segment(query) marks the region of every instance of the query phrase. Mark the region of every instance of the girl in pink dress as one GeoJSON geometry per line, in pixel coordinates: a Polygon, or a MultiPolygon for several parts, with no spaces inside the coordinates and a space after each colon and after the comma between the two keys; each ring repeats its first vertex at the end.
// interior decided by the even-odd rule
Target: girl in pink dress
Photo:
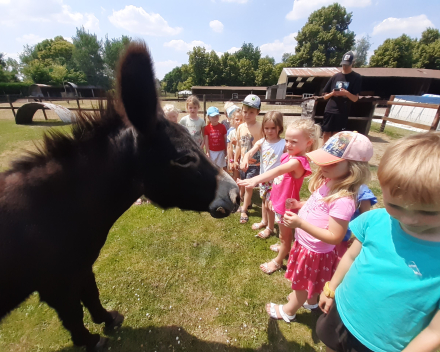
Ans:
{"type": "Polygon", "coordinates": [[[276,319],[282,319],[289,323],[295,320],[297,310],[303,305],[307,309],[317,308],[317,298],[322,291],[326,282],[330,280],[336,269],[338,261],[335,245],[339,244],[345,236],[349,222],[356,208],[355,203],[360,186],[369,181],[370,173],[368,162],[373,153],[372,145],[368,138],[358,133],[345,131],[332,136],[322,148],[306,155],[320,167],[310,180],[309,189],[313,193],[307,202],[296,202],[294,208],[300,208],[298,215],[290,211],[286,211],[283,220],[284,227],[295,229],[295,242],[290,252],[285,277],[291,281],[293,292],[288,296],[289,302],[285,305],[267,304],[266,309],[270,317],[276,319]]]}
{"type": "Polygon", "coordinates": [[[304,177],[311,175],[311,169],[305,153],[317,149],[320,132],[320,127],[314,124],[313,120],[309,119],[299,118],[291,123],[287,128],[285,136],[286,146],[287,152],[281,156],[281,165],[251,179],[237,181],[238,185],[248,188],[252,188],[259,184],[270,180],[274,180],[270,196],[270,200],[272,208],[275,213],[275,219],[279,223],[280,233],[279,237],[281,243],[278,247],[278,256],[269,262],[260,265],[260,269],[267,274],[271,274],[281,268],[284,259],[288,254],[290,250],[293,237],[292,230],[280,223],[285,211],[285,199],[292,198],[299,200],[299,192],[303,182],[304,177]]]}

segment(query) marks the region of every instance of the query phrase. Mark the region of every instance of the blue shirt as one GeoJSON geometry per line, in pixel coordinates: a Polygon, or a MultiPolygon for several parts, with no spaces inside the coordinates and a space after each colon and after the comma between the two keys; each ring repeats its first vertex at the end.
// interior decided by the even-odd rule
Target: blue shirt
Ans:
{"type": "Polygon", "coordinates": [[[338,311],[343,322],[349,331],[364,345],[375,352],[399,352],[407,346],[411,340],[427,327],[440,308],[440,242],[434,242],[421,240],[407,234],[401,228],[399,222],[388,214],[385,209],[377,209],[364,213],[349,224],[353,233],[362,244],[362,249],[336,291],[336,302],[338,311]]]}
{"type": "MultiPolygon", "coordinates": [[[[364,184],[360,186],[357,199],[357,203],[358,205],[351,219],[352,220],[356,219],[360,214],[360,209],[359,209],[361,201],[368,200],[370,201],[371,205],[372,206],[376,204],[377,203],[377,199],[376,197],[368,187],[368,186],[364,184]]],[[[350,228],[348,228],[345,236],[344,237],[343,242],[348,241],[351,237],[352,232],[351,232],[350,228]]]]}

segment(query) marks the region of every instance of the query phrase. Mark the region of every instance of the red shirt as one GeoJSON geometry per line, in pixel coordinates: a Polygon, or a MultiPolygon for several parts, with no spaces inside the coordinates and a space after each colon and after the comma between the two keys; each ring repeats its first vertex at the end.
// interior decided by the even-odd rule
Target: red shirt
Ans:
{"type": "Polygon", "coordinates": [[[226,127],[222,124],[218,123],[215,127],[211,124],[207,125],[204,130],[204,135],[208,135],[209,146],[209,150],[214,151],[218,151],[225,150],[226,148],[225,140],[224,136],[227,134],[226,127]]]}

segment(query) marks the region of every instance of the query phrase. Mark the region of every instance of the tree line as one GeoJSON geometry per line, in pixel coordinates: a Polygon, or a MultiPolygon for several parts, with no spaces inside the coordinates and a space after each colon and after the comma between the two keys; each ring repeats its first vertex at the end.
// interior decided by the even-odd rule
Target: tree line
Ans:
{"type": "MultiPolygon", "coordinates": [[[[189,89],[193,86],[268,86],[276,84],[283,68],[288,67],[339,67],[343,53],[353,49],[356,56],[355,67],[394,67],[440,69],[440,30],[428,27],[422,34],[420,39],[414,39],[405,34],[395,39],[387,39],[376,49],[368,62],[368,52],[372,45],[370,36],[366,36],[356,40],[354,32],[349,29],[352,19],[352,13],[348,13],[344,7],[336,3],[313,12],[296,36],[297,44],[294,53],[283,53],[281,62],[277,63],[273,57],[262,57],[260,48],[251,43],[244,43],[239,50],[234,53],[226,52],[220,56],[214,51],[208,51],[203,47],[196,47],[188,52],[188,63],[175,68],[165,75],[160,83],[163,90],[167,92],[173,92],[189,89]]],[[[17,82],[21,80],[25,82],[61,85],[66,81],[81,84],[97,85],[107,89],[112,88],[114,80],[116,63],[120,54],[132,39],[128,37],[98,39],[96,35],[79,28],[72,40],[73,44],[60,36],[45,40],[33,46],[25,45],[19,62],[10,58],[6,59],[0,52],[0,82],[17,82]]]]}

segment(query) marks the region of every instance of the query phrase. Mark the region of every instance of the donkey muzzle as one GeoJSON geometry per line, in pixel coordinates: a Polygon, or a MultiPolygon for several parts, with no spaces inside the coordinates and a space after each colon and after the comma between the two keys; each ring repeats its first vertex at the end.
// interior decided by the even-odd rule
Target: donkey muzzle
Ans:
{"type": "Polygon", "coordinates": [[[217,218],[223,218],[228,216],[233,213],[238,209],[240,202],[239,189],[237,185],[228,173],[221,169],[217,177],[217,189],[215,198],[209,206],[209,211],[212,217],[217,218]]]}

